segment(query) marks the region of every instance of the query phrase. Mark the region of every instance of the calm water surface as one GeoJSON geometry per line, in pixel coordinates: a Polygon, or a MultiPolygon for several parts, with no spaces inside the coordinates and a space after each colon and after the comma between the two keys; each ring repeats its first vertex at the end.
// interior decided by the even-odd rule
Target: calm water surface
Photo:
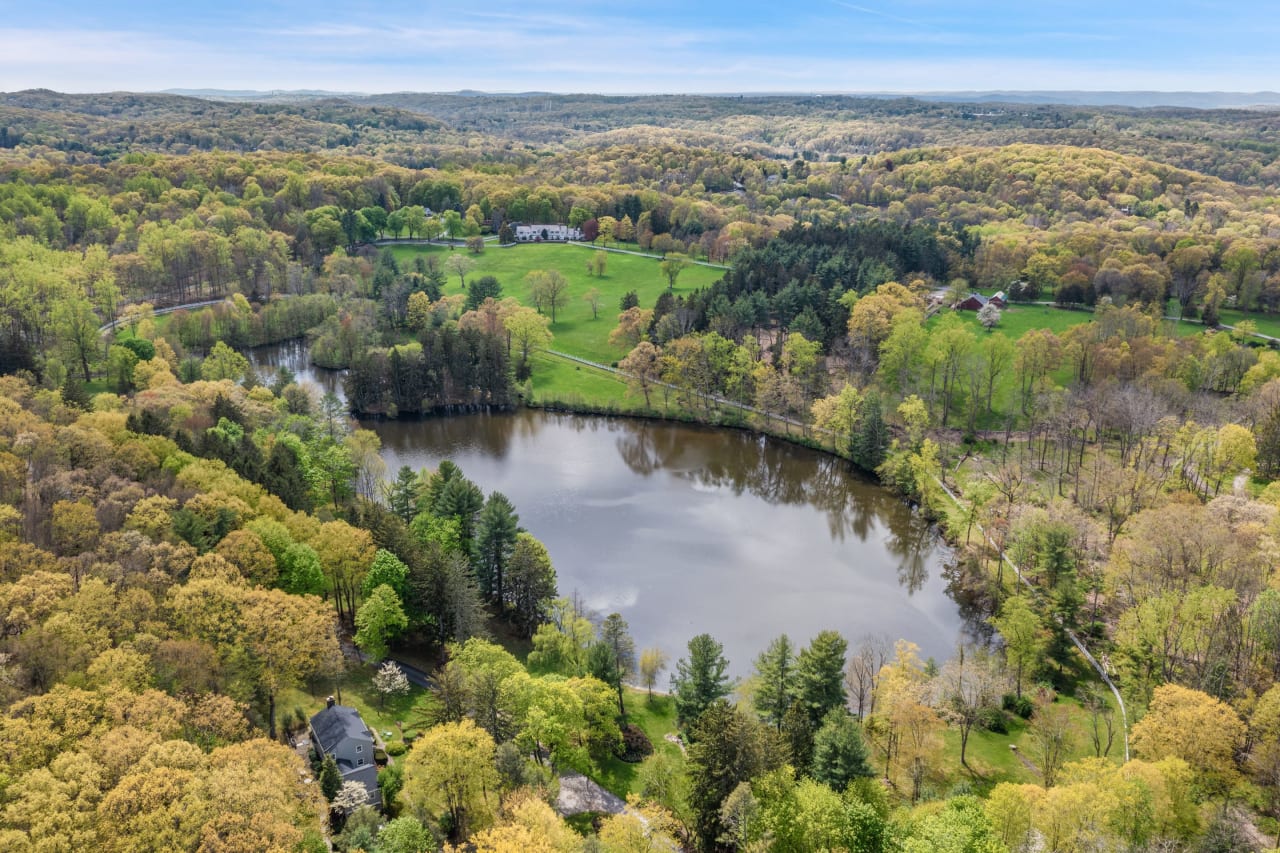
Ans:
{"type": "MultiPolygon", "coordinates": [[[[575,594],[601,615],[617,611],[628,621],[638,647],[663,647],[675,662],[691,636],[706,631],[723,643],[734,674],[743,676],[770,639],[784,632],[801,644],[826,627],[838,630],[852,642],[867,633],[914,640],[926,655],[946,659],[965,634],[965,622],[942,573],[949,554],[929,525],[883,488],[849,472],[846,463],[823,454],[741,432],[636,420],[558,415],[526,410],[509,414],[455,416],[416,421],[369,421],[361,424],[379,434],[390,476],[403,464],[417,470],[450,458],[487,493],[500,490],[515,504],[523,526],[546,544],[556,567],[561,595],[575,594]]],[[[257,365],[290,365],[300,376],[334,388],[332,373],[304,369],[301,347],[256,353],[257,365]]]]}

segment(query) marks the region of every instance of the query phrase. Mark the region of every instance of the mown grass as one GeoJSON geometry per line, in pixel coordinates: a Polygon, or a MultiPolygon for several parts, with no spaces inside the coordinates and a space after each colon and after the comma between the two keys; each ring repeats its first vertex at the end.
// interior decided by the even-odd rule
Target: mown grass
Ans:
{"type": "MultiPolygon", "coordinates": [[[[608,335],[615,325],[621,298],[627,291],[636,290],[641,307],[650,308],[668,285],[656,259],[608,252],[606,273],[602,276],[587,275],[586,266],[596,250],[565,244],[540,244],[503,247],[490,246],[480,255],[466,253],[477,265],[468,278],[493,274],[503,286],[503,296],[513,296],[523,304],[531,304],[526,274],[534,270],[558,270],[569,282],[568,295],[551,328],[555,338],[552,348],[608,365],[626,353],[608,343],[608,335]],[[591,307],[583,298],[594,287],[601,292],[598,318],[593,318],[591,307]]],[[[684,294],[709,286],[723,276],[724,270],[696,265],[683,270],[673,293],[684,294]]],[[[451,253],[447,247],[417,245],[392,247],[401,265],[409,265],[417,254],[432,254],[445,258],[451,253]]],[[[449,276],[445,293],[462,293],[464,289],[458,277],[449,276]]],[[[457,254],[466,250],[454,249],[457,254]]]]}
{"type": "MultiPolygon", "coordinates": [[[[966,749],[967,767],[960,764],[960,730],[950,725],[944,733],[944,752],[941,764],[946,779],[951,783],[967,781],[981,788],[989,788],[1001,782],[1043,784],[1043,776],[1023,763],[1024,758],[1040,769],[1041,760],[1031,730],[1031,723],[1013,714],[1008,714],[1008,732],[1004,735],[975,727],[971,732],[966,749]]],[[[1064,763],[1095,756],[1089,733],[1089,714],[1072,698],[1060,697],[1056,703],[1066,708],[1071,719],[1072,740],[1065,754],[1064,763]]],[[[1120,730],[1120,717],[1115,713],[1116,738],[1107,759],[1118,764],[1123,756],[1123,736],[1120,730]]],[[[883,772],[882,764],[877,770],[883,772]]]]}
{"type": "Polygon", "coordinates": [[[643,398],[628,397],[626,382],[616,375],[544,353],[533,355],[532,384],[533,402],[542,405],[561,403],[569,405],[620,411],[637,411],[643,407],[643,398]]]}
{"type": "Polygon", "coordinates": [[[1219,311],[1221,323],[1233,326],[1244,320],[1252,321],[1256,326],[1257,332],[1268,336],[1280,338],[1280,316],[1224,308],[1219,311]]]}
{"type": "MultiPolygon", "coordinates": [[[[666,734],[674,734],[677,730],[674,701],[670,696],[656,695],[650,700],[644,691],[624,687],[624,705],[627,710],[627,722],[641,727],[652,743],[655,750],[682,759],[683,754],[678,746],[664,739],[666,734]]],[[[611,756],[597,767],[591,776],[609,791],[625,799],[629,793],[640,793],[639,764],[625,762],[615,756],[611,756]]]]}
{"type": "Polygon", "coordinates": [[[383,699],[373,687],[372,678],[377,669],[373,664],[349,667],[339,678],[332,682],[312,685],[310,689],[293,689],[282,692],[277,701],[278,715],[293,714],[296,708],[301,708],[308,719],[325,707],[326,699],[329,695],[340,696],[340,704],[356,708],[368,726],[372,729],[387,743],[402,741],[402,732],[398,723],[404,723],[404,731],[414,731],[427,691],[413,685],[406,696],[383,699]]]}
{"type": "MultiPolygon", "coordinates": [[[[999,325],[991,333],[1000,334],[1014,340],[1034,329],[1048,329],[1060,334],[1071,327],[1093,321],[1093,315],[1090,311],[1058,308],[1052,306],[1015,304],[1002,311],[999,325]]],[[[975,333],[983,335],[988,334],[977,318],[977,312],[969,311],[954,312],[965,321],[975,333]]],[[[943,311],[933,316],[926,324],[926,328],[932,328],[941,316],[953,312],[943,311]]]]}

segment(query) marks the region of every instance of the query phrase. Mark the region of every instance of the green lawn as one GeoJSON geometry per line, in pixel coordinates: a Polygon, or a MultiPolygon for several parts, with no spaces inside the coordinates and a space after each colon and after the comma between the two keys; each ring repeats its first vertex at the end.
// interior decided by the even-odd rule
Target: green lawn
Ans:
{"type": "Polygon", "coordinates": [[[1250,320],[1255,324],[1259,333],[1273,337],[1280,338],[1280,316],[1253,312],[1247,312],[1234,309],[1224,309],[1219,310],[1220,322],[1229,325],[1234,325],[1244,320],[1250,320]]]}
{"type": "MultiPolygon", "coordinates": [[[[1052,306],[1015,304],[1002,311],[1000,323],[993,331],[1015,340],[1029,331],[1036,329],[1049,329],[1059,334],[1074,326],[1092,321],[1093,315],[1088,311],[1057,308],[1052,306]]],[[[975,332],[985,334],[985,330],[978,321],[977,312],[969,311],[955,312],[967,321],[975,332]]],[[[945,312],[938,312],[926,323],[926,327],[932,327],[945,312]]]]}
{"type": "MultiPolygon", "coordinates": [[[[624,688],[624,700],[628,721],[640,727],[650,739],[656,751],[664,752],[676,757],[683,756],[677,745],[665,740],[664,735],[677,732],[674,703],[670,696],[655,695],[651,702],[645,692],[637,689],[624,688]]],[[[611,755],[591,776],[604,787],[620,797],[639,792],[638,770],[640,765],[625,762],[611,755]]]]}
{"type": "MultiPolygon", "coordinates": [[[[988,787],[1004,781],[1022,783],[1043,784],[1042,776],[1028,768],[1021,758],[1025,758],[1038,767],[1040,762],[1035,743],[1029,733],[1029,723],[1011,713],[1008,734],[997,734],[975,727],[970,735],[966,752],[968,770],[960,765],[960,734],[957,728],[949,725],[944,734],[944,758],[942,764],[946,777],[952,782],[968,780],[982,787],[988,787]]],[[[1089,733],[1089,716],[1073,698],[1059,698],[1058,703],[1068,708],[1072,721],[1071,731],[1074,738],[1067,751],[1066,763],[1095,756],[1089,733]]],[[[1116,738],[1108,757],[1114,764],[1123,758],[1123,736],[1120,731],[1119,712],[1115,714],[1116,738]]]]}
{"type": "MultiPolygon", "coordinates": [[[[478,263],[468,278],[492,274],[502,283],[504,296],[512,296],[529,305],[529,289],[523,277],[532,270],[557,269],[569,282],[568,297],[551,329],[555,337],[552,348],[608,365],[626,354],[608,343],[608,334],[615,327],[621,296],[636,289],[641,307],[651,308],[667,284],[656,259],[613,253],[608,253],[606,274],[601,277],[587,275],[586,265],[595,250],[573,245],[537,244],[502,248],[491,246],[479,255],[467,254],[478,263]],[[599,317],[593,320],[591,309],[583,297],[592,287],[601,290],[599,317]]],[[[680,273],[674,293],[684,294],[709,286],[723,276],[724,270],[694,265],[680,273]]],[[[447,257],[450,249],[438,246],[393,246],[393,251],[402,265],[411,265],[413,256],[426,253],[447,257]]],[[[445,293],[461,293],[463,289],[457,276],[450,276],[445,293]]]]}
{"type": "Polygon", "coordinates": [[[312,686],[314,692],[298,689],[283,692],[278,699],[278,715],[293,714],[296,708],[301,708],[308,718],[324,708],[327,696],[341,694],[341,704],[357,708],[368,727],[372,729],[387,743],[402,740],[398,722],[405,722],[405,731],[412,730],[427,691],[412,686],[409,695],[382,700],[381,695],[374,690],[371,681],[376,668],[373,664],[350,668],[335,682],[312,686]]]}
{"type": "Polygon", "coordinates": [[[534,402],[541,404],[562,403],[604,409],[630,411],[642,408],[643,399],[626,397],[627,384],[614,374],[543,353],[533,355],[532,385],[534,402]]]}

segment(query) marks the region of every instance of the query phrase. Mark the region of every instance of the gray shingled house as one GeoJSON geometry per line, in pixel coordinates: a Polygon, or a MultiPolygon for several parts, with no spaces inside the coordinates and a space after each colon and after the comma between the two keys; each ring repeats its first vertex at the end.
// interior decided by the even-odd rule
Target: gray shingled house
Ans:
{"type": "Polygon", "coordinates": [[[378,805],[381,801],[377,781],[377,770],[374,759],[374,737],[355,708],[335,704],[334,699],[330,696],[326,708],[315,715],[310,720],[311,739],[318,756],[332,755],[344,781],[358,781],[366,787],[370,804],[378,805]]]}

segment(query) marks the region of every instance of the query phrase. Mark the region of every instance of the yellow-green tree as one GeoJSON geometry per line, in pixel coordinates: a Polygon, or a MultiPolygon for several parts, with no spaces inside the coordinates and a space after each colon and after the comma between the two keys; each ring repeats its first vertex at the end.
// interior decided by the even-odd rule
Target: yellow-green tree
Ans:
{"type": "Polygon", "coordinates": [[[494,817],[500,780],[494,765],[496,747],[491,736],[468,719],[438,726],[427,731],[416,741],[405,760],[404,781],[404,797],[415,807],[424,809],[438,818],[447,818],[451,836],[456,840],[464,840],[473,832],[489,825],[494,817]]]}
{"type": "Polygon", "coordinates": [[[1180,758],[1189,764],[1206,790],[1211,793],[1225,793],[1241,777],[1234,758],[1244,744],[1246,728],[1239,716],[1230,706],[1199,691],[1173,684],[1167,684],[1156,688],[1146,715],[1133,727],[1131,742],[1136,755],[1154,761],[1170,756],[1180,758]]]}

